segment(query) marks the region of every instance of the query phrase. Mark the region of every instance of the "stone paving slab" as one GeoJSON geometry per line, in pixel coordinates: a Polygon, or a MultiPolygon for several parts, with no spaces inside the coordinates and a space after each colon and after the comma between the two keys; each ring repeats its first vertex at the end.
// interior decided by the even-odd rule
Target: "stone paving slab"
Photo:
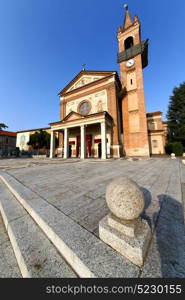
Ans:
{"type": "MultiPolygon", "coordinates": [[[[185,278],[185,231],[183,211],[183,201],[182,197],[180,184],[181,180],[180,173],[181,166],[180,162],[176,162],[172,161],[171,164],[173,170],[170,177],[165,180],[165,187],[166,193],[163,192],[164,187],[161,183],[159,186],[158,200],[158,204],[160,207],[159,213],[154,212],[153,218],[156,218],[156,228],[147,259],[144,266],[143,271],[141,276],[144,277],[185,278]]],[[[155,188],[156,184],[152,187],[155,188]]],[[[166,178],[166,174],[164,177],[166,178]]]]}
{"type": "MultiPolygon", "coordinates": [[[[54,277],[67,277],[65,278],[73,277],[77,277],[76,275],[66,263],[51,243],[28,214],[2,183],[0,183],[0,210],[6,225],[6,228],[10,238],[20,269],[22,273],[23,277],[33,277],[37,278],[54,277]]],[[[10,251],[9,248],[6,250],[10,251]]]]}
{"type": "Polygon", "coordinates": [[[164,214],[159,216],[159,220],[157,226],[147,259],[145,263],[143,271],[141,277],[151,277],[174,278],[185,278],[185,234],[184,223],[179,222],[179,219],[173,220],[173,212],[169,212],[168,219],[164,214]]]}
{"type": "Polygon", "coordinates": [[[0,215],[0,278],[22,278],[16,259],[7,233],[2,219],[1,214],[0,215]]]}

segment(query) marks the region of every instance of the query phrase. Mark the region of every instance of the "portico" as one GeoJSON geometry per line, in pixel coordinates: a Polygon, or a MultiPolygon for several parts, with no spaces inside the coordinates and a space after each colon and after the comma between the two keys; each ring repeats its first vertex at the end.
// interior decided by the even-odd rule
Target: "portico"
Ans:
{"type": "MultiPolygon", "coordinates": [[[[81,157],[79,158],[84,159],[88,156],[86,155],[95,157],[99,154],[94,155],[95,149],[92,149],[92,142],[97,144],[97,140],[101,146],[101,159],[107,159],[107,143],[112,144],[111,138],[112,134],[112,117],[106,112],[102,112],[89,115],[84,117],[80,114],[75,112],[71,112],[61,121],[50,124],[51,128],[50,158],[55,157],[55,137],[54,139],[55,132],[63,132],[63,156],[66,160],[70,155],[69,154],[70,145],[75,145],[75,153],[76,157],[81,157]],[[70,130],[79,130],[79,136],[73,137],[74,141],[69,142],[70,130]],[[92,138],[92,136],[95,137],[95,135],[93,132],[93,127],[99,132],[99,139],[92,138]],[[79,151],[79,156],[77,155],[79,151]],[[90,154],[93,153],[93,155],[90,154]]],[[[96,149],[96,153],[98,153],[98,145],[96,149]]]]}

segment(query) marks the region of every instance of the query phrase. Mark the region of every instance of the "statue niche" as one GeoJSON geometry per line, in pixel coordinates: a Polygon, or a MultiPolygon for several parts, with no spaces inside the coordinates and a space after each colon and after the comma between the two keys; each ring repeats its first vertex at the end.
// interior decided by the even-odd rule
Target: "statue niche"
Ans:
{"type": "Polygon", "coordinates": [[[103,110],[103,105],[102,100],[99,100],[97,104],[97,112],[102,112],[103,110]]]}

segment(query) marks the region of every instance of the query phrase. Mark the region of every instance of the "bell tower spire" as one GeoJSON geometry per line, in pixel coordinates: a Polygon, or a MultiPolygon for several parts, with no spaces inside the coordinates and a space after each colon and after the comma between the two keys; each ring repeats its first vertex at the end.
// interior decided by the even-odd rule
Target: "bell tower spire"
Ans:
{"type": "Polygon", "coordinates": [[[140,23],[137,16],[135,16],[132,22],[127,3],[124,7],[126,9],[124,23],[124,27],[118,26],[118,35],[117,35],[119,51],[117,61],[120,65],[120,74],[123,93],[122,103],[123,135],[123,144],[127,156],[149,156],[148,132],[147,128],[146,111],[144,93],[143,73],[142,69],[148,65],[148,40],[142,41],[140,33],[140,23]]]}
{"type": "Polygon", "coordinates": [[[124,21],[124,24],[123,29],[126,29],[132,25],[133,23],[128,9],[128,5],[126,4],[125,3],[124,7],[126,10],[124,21]]]}

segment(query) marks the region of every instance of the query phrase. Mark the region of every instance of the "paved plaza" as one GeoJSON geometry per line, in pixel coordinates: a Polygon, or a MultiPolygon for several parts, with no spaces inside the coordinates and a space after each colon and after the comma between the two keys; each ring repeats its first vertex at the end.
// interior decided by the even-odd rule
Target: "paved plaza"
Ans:
{"type": "MultiPolygon", "coordinates": [[[[66,160],[62,159],[8,159],[0,160],[0,174],[8,174],[19,183],[31,191],[48,204],[56,209],[61,215],[66,217],[69,222],[73,221],[77,229],[76,235],[78,236],[78,227],[89,233],[89,236],[94,236],[99,239],[98,225],[100,220],[110,212],[106,204],[105,195],[106,187],[115,177],[126,176],[138,183],[145,196],[145,208],[142,216],[149,224],[153,230],[152,240],[150,246],[143,268],[138,268],[136,273],[131,272],[131,277],[185,277],[185,242],[182,192],[185,181],[185,168],[179,159],[173,160],[169,158],[155,158],[151,158],[138,160],[112,159],[104,161],[92,159],[86,160],[70,159],[66,160]]],[[[3,254],[2,246],[7,244],[7,239],[0,241],[0,250],[3,254]]],[[[128,271],[132,264],[128,262],[128,271]]],[[[66,230],[68,230],[68,224],[66,224],[66,230]]],[[[110,277],[115,277],[112,273],[110,277]]]]}

